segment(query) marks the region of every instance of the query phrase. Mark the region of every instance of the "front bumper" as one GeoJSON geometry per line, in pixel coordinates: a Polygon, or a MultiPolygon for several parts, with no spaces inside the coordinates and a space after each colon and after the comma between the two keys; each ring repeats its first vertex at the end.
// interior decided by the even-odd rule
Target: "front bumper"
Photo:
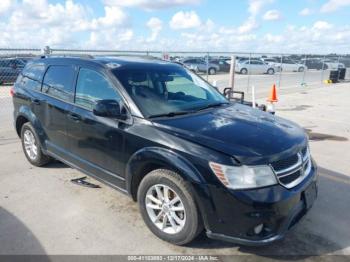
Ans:
{"type": "Polygon", "coordinates": [[[308,211],[311,207],[317,195],[317,169],[314,162],[311,171],[307,177],[298,185],[290,190],[280,185],[252,190],[245,190],[237,191],[215,186],[209,186],[212,199],[212,206],[211,215],[207,215],[205,219],[205,224],[207,232],[207,237],[232,242],[239,244],[255,246],[268,244],[277,240],[282,239],[285,235],[308,211]],[[258,234],[253,229],[259,225],[263,225],[261,230],[258,234]],[[314,192],[314,196],[310,196],[310,192],[314,192]]]}

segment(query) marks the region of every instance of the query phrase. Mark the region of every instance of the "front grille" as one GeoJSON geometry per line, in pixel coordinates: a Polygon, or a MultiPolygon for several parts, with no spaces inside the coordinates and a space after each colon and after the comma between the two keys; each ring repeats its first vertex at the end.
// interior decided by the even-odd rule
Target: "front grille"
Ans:
{"type": "Polygon", "coordinates": [[[288,157],[271,163],[271,165],[276,174],[279,181],[282,185],[288,188],[292,188],[298,184],[307,176],[311,169],[311,163],[309,150],[306,146],[298,153],[288,157]]]}
{"type": "Polygon", "coordinates": [[[280,171],[285,169],[296,164],[298,161],[298,155],[296,154],[287,158],[276,161],[271,163],[271,164],[275,171],[280,171]]]}
{"type": "Polygon", "coordinates": [[[299,170],[297,171],[296,171],[288,175],[283,177],[279,177],[280,182],[284,184],[288,184],[291,183],[297,179],[301,176],[301,171],[299,170]]]}

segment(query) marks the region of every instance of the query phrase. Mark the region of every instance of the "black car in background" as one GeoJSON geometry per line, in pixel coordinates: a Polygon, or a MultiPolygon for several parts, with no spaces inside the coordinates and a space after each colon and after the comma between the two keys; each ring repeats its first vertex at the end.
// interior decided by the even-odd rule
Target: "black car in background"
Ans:
{"type": "Polygon", "coordinates": [[[19,76],[12,90],[14,107],[14,123],[15,129],[22,142],[24,154],[30,163],[36,166],[43,166],[53,159],[57,159],[128,195],[138,202],[141,214],[146,224],[153,233],[163,240],[180,245],[188,243],[204,230],[208,237],[248,245],[266,244],[282,238],[290,228],[298,222],[312,206],[317,195],[317,167],[310,154],[307,136],[302,128],[288,120],[235,102],[230,102],[212,86],[192,72],[178,64],[147,58],[124,57],[112,58],[44,58],[29,62],[19,76]]]}
{"type": "Polygon", "coordinates": [[[317,58],[308,58],[306,59],[304,58],[300,60],[300,63],[306,65],[308,69],[312,69],[321,70],[323,66],[324,68],[325,66],[322,60],[317,58]]]}
{"type": "Polygon", "coordinates": [[[23,58],[0,58],[0,84],[9,83],[14,83],[16,80],[20,72],[21,72],[28,60],[29,59],[23,58]]]}

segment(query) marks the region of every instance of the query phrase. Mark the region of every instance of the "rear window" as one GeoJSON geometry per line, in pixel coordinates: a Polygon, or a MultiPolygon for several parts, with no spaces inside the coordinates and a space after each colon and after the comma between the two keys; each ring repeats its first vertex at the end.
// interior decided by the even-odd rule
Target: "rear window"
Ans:
{"type": "Polygon", "coordinates": [[[73,86],[74,74],[75,76],[74,70],[72,66],[58,66],[50,66],[47,71],[44,77],[42,91],[54,97],[62,100],[67,101],[73,102],[73,94],[74,90],[73,86]]]}

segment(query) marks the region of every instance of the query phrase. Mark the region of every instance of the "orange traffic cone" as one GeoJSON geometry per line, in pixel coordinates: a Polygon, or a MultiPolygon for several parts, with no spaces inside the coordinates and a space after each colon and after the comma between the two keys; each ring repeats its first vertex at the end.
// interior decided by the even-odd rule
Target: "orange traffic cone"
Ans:
{"type": "Polygon", "coordinates": [[[277,95],[276,86],[274,83],[271,89],[270,94],[267,100],[269,102],[277,102],[278,100],[277,95]]]}

